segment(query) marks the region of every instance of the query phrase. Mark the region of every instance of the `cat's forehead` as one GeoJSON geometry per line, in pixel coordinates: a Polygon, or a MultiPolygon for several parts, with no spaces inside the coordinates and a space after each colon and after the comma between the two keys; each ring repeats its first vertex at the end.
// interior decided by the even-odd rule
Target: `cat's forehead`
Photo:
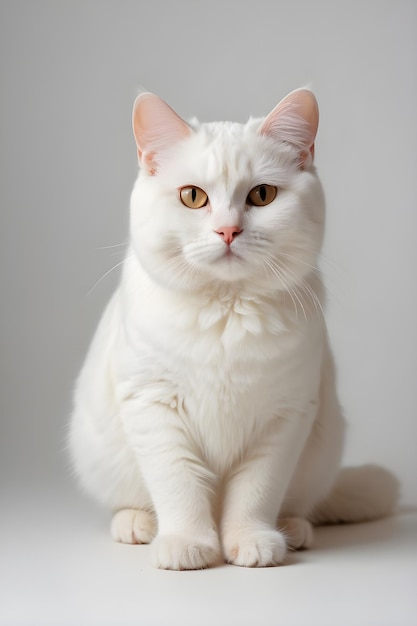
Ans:
{"type": "Polygon", "coordinates": [[[197,132],[204,134],[208,142],[215,144],[221,142],[226,146],[228,145],[233,146],[249,140],[254,140],[257,135],[257,131],[263,119],[250,118],[246,123],[235,122],[231,121],[224,121],[206,122],[198,124],[196,128],[197,132]]]}
{"type": "Polygon", "coordinates": [[[162,167],[160,171],[160,182],[168,188],[179,188],[186,185],[196,185],[211,193],[230,195],[240,188],[246,188],[242,193],[246,196],[248,188],[262,183],[281,184],[287,177],[288,159],[287,148],[277,148],[271,140],[258,132],[262,119],[251,118],[246,124],[227,121],[199,123],[195,120],[190,124],[194,131],[188,137],[173,148],[162,162],[162,167]]]}
{"type": "Polygon", "coordinates": [[[200,130],[205,132],[209,135],[215,138],[219,137],[228,138],[232,138],[236,139],[243,136],[246,125],[237,122],[227,121],[218,121],[216,122],[207,122],[200,124],[200,130]]]}
{"type": "Polygon", "coordinates": [[[187,156],[192,158],[192,164],[187,157],[184,165],[196,171],[201,180],[207,183],[214,182],[217,186],[220,182],[227,187],[236,183],[239,179],[247,177],[252,169],[251,164],[253,157],[253,149],[247,143],[244,124],[230,122],[211,122],[201,125],[190,142],[190,151],[187,156]]]}
{"type": "Polygon", "coordinates": [[[251,119],[245,124],[227,121],[203,123],[194,127],[194,133],[184,142],[175,162],[174,170],[191,184],[206,183],[217,184],[222,183],[227,187],[234,186],[243,180],[262,179],[266,176],[271,179],[270,168],[277,168],[276,156],[271,149],[270,142],[257,132],[261,120],[251,119]]]}

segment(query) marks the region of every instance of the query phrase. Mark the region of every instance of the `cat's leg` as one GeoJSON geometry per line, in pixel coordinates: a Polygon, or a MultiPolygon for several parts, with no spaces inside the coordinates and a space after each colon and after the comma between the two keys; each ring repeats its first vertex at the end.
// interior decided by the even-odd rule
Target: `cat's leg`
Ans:
{"type": "Polygon", "coordinates": [[[137,458],[146,485],[151,496],[158,522],[158,533],[152,543],[151,557],[154,565],[158,568],[180,570],[205,568],[218,563],[221,558],[220,543],[212,514],[211,497],[214,477],[199,457],[189,437],[188,430],[183,424],[184,417],[173,400],[169,405],[158,403],[145,405],[138,399],[129,400],[124,407],[122,416],[127,434],[137,458]]]}
{"type": "Polygon", "coordinates": [[[151,542],[156,533],[156,523],[154,515],[147,511],[139,509],[124,508],[114,513],[111,524],[111,534],[114,540],[121,543],[138,544],[147,544],[151,542]]]}
{"type": "Polygon", "coordinates": [[[332,488],[338,475],[342,457],[345,423],[335,391],[333,370],[328,366],[326,374],[322,381],[321,396],[317,414],[310,434],[296,467],[280,511],[279,527],[282,523],[284,518],[292,520],[288,525],[288,532],[294,547],[309,547],[313,537],[306,525],[308,519],[311,527],[312,513],[320,502],[324,500],[332,488]],[[293,523],[294,519],[301,519],[301,524],[293,523]],[[301,541],[303,533],[306,540],[301,541]]]}
{"type": "Polygon", "coordinates": [[[74,470],[77,474],[85,490],[114,512],[110,529],[113,540],[124,543],[150,543],[156,532],[156,524],[151,498],[139,470],[137,460],[127,442],[119,420],[108,418],[102,421],[109,427],[104,429],[102,424],[98,425],[95,415],[87,412],[78,406],[78,410],[74,412],[69,441],[74,470]]]}
{"type": "Polygon", "coordinates": [[[277,419],[264,434],[263,438],[231,476],[226,486],[224,498],[221,533],[223,548],[226,561],[236,565],[251,567],[262,567],[281,564],[284,560],[286,553],[286,545],[285,534],[277,529],[277,520],[280,507],[298,459],[310,432],[313,414],[289,415],[284,420],[277,419]]]}

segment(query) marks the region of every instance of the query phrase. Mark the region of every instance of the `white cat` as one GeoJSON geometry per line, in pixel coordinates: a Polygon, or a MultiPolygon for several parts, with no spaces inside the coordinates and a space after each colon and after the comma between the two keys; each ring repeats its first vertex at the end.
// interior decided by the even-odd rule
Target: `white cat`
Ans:
{"type": "Polygon", "coordinates": [[[309,547],[313,538],[312,523],[365,520],[390,513],[397,498],[397,482],[387,471],[373,466],[339,471],[345,425],[335,391],[335,377],[322,310],[324,295],[317,262],[323,236],[324,204],[322,189],[313,165],[314,142],[318,124],[318,106],[312,92],[303,89],[290,93],[264,120],[250,119],[248,123],[187,124],[163,101],[151,93],[140,94],[134,105],[133,124],[141,169],[131,197],[131,240],[120,283],[103,316],[77,384],[69,442],[75,468],[85,488],[113,510],[112,533],[115,540],[130,543],[152,543],[152,560],[158,568],[196,570],[224,561],[243,566],[267,566],[283,563],[287,547],[309,547]]]}

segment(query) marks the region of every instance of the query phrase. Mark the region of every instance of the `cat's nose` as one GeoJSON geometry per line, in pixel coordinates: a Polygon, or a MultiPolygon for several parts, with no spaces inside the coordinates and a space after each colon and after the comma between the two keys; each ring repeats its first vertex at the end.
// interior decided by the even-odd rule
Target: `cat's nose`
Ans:
{"type": "Polygon", "coordinates": [[[225,226],[218,229],[214,231],[221,237],[226,244],[230,245],[236,236],[237,236],[241,233],[243,229],[238,226],[225,226]]]}

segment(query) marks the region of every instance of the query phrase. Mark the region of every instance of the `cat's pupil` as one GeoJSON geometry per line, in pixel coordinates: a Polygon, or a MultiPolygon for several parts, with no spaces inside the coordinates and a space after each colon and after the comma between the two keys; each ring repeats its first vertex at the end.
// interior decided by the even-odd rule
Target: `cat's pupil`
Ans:
{"type": "Polygon", "coordinates": [[[194,203],[196,199],[197,193],[196,189],[194,188],[192,188],[192,193],[191,191],[192,198],[192,202],[194,203]]]}
{"type": "Polygon", "coordinates": [[[266,198],[266,190],[265,186],[260,186],[259,193],[262,201],[264,202],[266,198]]]}

